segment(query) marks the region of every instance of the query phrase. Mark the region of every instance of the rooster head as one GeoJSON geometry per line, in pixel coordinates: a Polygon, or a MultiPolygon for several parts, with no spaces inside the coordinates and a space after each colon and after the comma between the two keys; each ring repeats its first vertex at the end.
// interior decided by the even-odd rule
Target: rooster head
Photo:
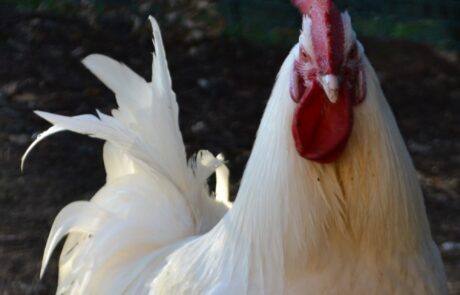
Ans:
{"type": "Polygon", "coordinates": [[[365,97],[365,83],[363,69],[363,49],[356,39],[348,13],[341,13],[331,0],[292,0],[293,4],[298,7],[303,16],[302,30],[299,38],[298,49],[292,71],[290,90],[290,96],[297,103],[292,126],[292,131],[297,150],[301,156],[307,159],[321,163],[329,163],[337,160],[344,150],[352,129],[353,119],[352,106],[359,104],[365,97]]]}

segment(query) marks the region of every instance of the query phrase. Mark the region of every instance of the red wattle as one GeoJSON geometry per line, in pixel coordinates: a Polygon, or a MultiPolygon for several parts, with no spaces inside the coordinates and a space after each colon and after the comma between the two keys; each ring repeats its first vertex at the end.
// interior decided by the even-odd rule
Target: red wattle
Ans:
{"type": "Polygon", "coordinates": [[[340,94],[336,103],[331,103],[328,99],[322,87],[318,82],[314,82],[313,87],[303,95],[295,112],[292,125],[292,131],[297,151],[304,158],[321,163],[330,163],[336,160],[342,153],[345,147],[351,132],[352,122],[353,121],[351,103],[347,91],[341,90],[340,94]]]}

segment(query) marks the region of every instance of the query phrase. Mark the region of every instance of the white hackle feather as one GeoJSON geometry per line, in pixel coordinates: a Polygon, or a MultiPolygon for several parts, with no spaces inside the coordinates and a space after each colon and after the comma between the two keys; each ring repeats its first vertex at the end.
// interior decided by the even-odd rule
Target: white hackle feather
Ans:
{"type": "Polygon", "coordinates": [[[324,165],[305,160],[297,153],[291,133],[292,118],[296,105],[290,98],[289,90],[292,67],[299,49],[297,44],[286,59],[279,73],[260,126],[255,144],[244,174],[236,201],[228,213],[228,171],[223,165],[223,157],[216,158],[208,152],[199,152],[188,166],[177,121],[178,112],[158,27],[152,18],[155,53],[152,83],[146,83],[126,67],[105,57],[95,56],[85,59],[85,65],[115,92],[119,108],[112,115],[65,117],[43,113],[38,114],[55,125],[44,136],[66,129],[106,140],[104,160],[107,171],[107,184],[88,202],[77,202],[63,209],[53,225],[44,256],[45,266],[57,242],[66,234],[70,233],[61,254],[58,294],[151,294],[160,295],[306,294],[447,294],[445,275],[439,253],[431,238],[420,188],[413,165],[373,69],[366,58],[364,70],[368,97],[354,109],[355,123],[345,152],[337,162],[324,165]],[[209,197],[206,180],[217,169],[216,200],[209,197]]]}
{"type": "Polygon", "coordinates": [[[356,35],[352,27],[351,18],[347,10],[341,14],[344,30],[344,43],[345,41],[344,48],[344,53],[347,54],[356,40],[356,35]]]}

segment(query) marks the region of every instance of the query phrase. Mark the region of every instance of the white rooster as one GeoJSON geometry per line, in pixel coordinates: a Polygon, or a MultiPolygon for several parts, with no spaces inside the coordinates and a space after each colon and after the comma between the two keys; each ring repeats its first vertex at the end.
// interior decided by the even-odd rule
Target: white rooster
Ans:
{"type": "Polygon", "coordinates": [[[69,234],[60,258],[58,294],[170,294],[185,295],[284,294],[447,294],[446,280],[440,255],[431,237],[421,191],[413,165],[375,74],[354,34],[348,13],[341,14],[330,0],[294,1],[304,15],[300,38],[283,63],[267,107],[233,208],[229,210],[227,181],[228,173],[222,163],[207,152],[202,152],[187,164],[184,147],[178,125],[178,111],[159,30],[152,18],[155,50],[151,83],[147,83],[125,66],[100,55],[89,56],[82,62],[116,93],[119,108],[111,115],[65,117],[41,112],[37,114],[53,124],[31,147],[46,136],[64,130],[69,130],[105,140],[104,161],[107,173],[107,184],[90,201],[75,202],[64,208],[54,222],[44,253],[42,274],[53,250],[60,239],[69,234]],[[217,169],[217,200],[209,196],[206,180],[217,169]]]}

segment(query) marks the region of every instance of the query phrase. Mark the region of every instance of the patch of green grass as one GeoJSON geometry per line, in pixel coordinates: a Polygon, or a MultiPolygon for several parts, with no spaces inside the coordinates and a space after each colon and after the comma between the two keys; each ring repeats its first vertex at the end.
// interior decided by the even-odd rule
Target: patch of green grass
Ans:
{"type": "MultiPolygon", "coordinates": [[[[446,19],[430,17],[423,17],[415,13],[411,14],[404,13],[403,6],[397,6],[403,11],[398,14],[391,12],[383,5],[367,0],[363,2],[349,1],[348,6],[352,18],[353,26],[359,36],[369,36],[393,38],[398,38],[431,44],[437,47],[460,50],[460,19],[446,19]],[[360,11],[353,10],[358,6],[360,11]]],[[[259,0],[234,1],[222,0],[218,9],[226,21],[226,34],[237,38],[241,37],[250,41],[258,43],[278,44],[278,42],[291,44],[296,40],[300,26],[300,17],[297,11],[289,5],[289,1],[268,0],[262,4],[259,0]]],[[[348,7],[342,3],[342,8],[348,7]]]]}
{"type": "MultiPolygon", "coordinates": [[[[441,19],[432,11],[451,12],[460,11],[460,4],[455,6],[453,2],[447,6],[446,2],[439,2],[427,0],[418,0],[420,5],[412,5],[407,1],[396,2],[396,0],[344,0],[335,0],[342,9],[347,8],[351,11],[354,27],[359,36],[370,36],[398,38],[427,43],[439,47],[460,50],[460,20],[455,17],[441,19]],[[450,8],[445,11],[440,8],[445,7],[450,8]]],[[[224,33],[230,37],[247,39],[251,42],[274,45],[292,44],[297,39],[300,26],[300,17],[297,10],[290,5],[288,0],[218,0],[219,13],[225,21],[225,28],[224,33]]],[[[3,0],[2,4],[31,9],[42,8],[65,13],[65,8],[71,5],[79,6],[82,0],[3,0]]],[[[103,14],[107,6],[135,7],[135,1],[129,0],[86,0],[94,5],[96,12],[103,14]]]]}
{"type": "Polygon", "coordinates": [[[368,36],[386,37],[403,39],[421,42],[432,44],[438,47],[460,49],[460,44],[455,39],[453,30],[455,23],[447,21],[428,19],[404,20],[398,19],[394,17],[388,17],[379,16],[370,18],[354,17],[353,22],[355,29],[359,35],[368,36]]]}

